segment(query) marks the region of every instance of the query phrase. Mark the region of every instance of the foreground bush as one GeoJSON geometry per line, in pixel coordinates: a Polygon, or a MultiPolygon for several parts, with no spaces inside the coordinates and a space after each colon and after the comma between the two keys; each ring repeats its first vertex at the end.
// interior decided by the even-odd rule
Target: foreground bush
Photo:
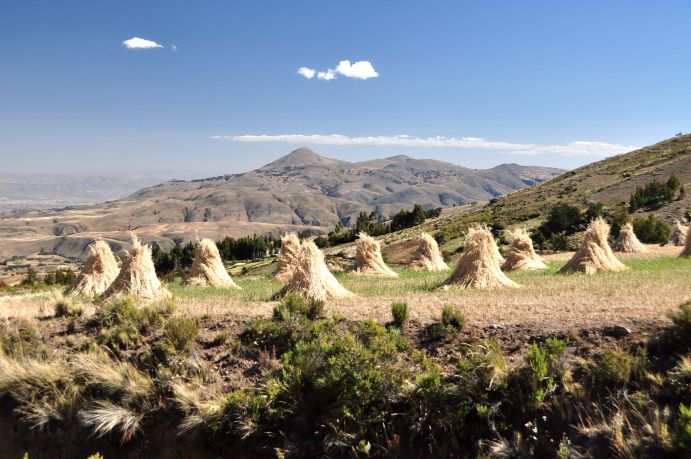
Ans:
{"type": "MultiPolygon", "coordinates": [[[[526,344],[523,364],[509,366],[498,342],[450,334],[444,344],[445,355],[435,355],[435,349],[415,345],[402,330],[370,322],[349,322],[338,318],[310,320],[310,305],[290,298],[280,305],[273,319],[259,319],[249,322],[236,347],[215,355],[214,362],[234,362],[252,356],[258,366],[224,383],[217,374],[197,359],[195,343],[199,323],[173,316],[171,306],[140,308],[125,300],[104,305],[96,320],[103,335],[133,329],[142,345],[124,352],[91,351],[69,355],[49,354],[34,323],[0,331],[0,405],[35,430],[52,436],[65,429],[75,429],[105,442],[128,443],[127,448],[143,447],[162,433],[155,429],[165,423],[180,438],[197,438],[210,455],[231,455],[239,445],[249,456],[324,457],[689,457],[691,442],[691,364],[688,333],[691,328],[691,302],[681,306],[673,316],[673,323],[651,340],[651,344],[609,349],[589,359],[574,358],[566,341],[551,336],[526,344]]],[[[462,320],[459,311],[449,308],[442,316],[445,327],[458,327],[462,320]]],[[[213,346],[227,346],[228,337],[213,346]]]]}

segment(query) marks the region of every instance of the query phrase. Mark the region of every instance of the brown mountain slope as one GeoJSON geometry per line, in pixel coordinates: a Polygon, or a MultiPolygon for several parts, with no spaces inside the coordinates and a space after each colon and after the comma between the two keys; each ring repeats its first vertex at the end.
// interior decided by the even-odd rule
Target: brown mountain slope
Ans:
{"type": "Polygon", "coordinates": [[[486,200],[556,176],[564,171],[552,168],[511,165],[503,165],[487,170],[474,170],[435,160],[418,160],[404,156],[354,163],[323,157],[304,147],[259,169],[245,173],[190,181],[171,181],[141,190],[126,198],[101,204],[57,211],[35,211],[0,221],[0,256],[24,255],[40,250],[74,256],[83,256],[83,246],[96,236],[116,240],[127,240],[127,231],[135,230],[146,238],[154,239],[166,246],[196,235],[215,238],[293,229],[311,228],[324,231],[340,221],[346,225],[353,223],[359,212],[375,210],[384,220],[400,209],[420,203],[427,207],[448,206],[486,200]]]}

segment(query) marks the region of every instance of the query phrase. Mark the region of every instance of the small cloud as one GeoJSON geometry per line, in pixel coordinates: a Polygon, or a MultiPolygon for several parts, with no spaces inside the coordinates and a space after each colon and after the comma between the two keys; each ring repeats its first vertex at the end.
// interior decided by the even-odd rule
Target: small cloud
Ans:
{"type": "Polygon", "coordinates": [[[369,61],[359,61],[351,64],[349,60],[340,61],[336,69],[336,72],[346,77],[366,80],[366,79],[379,77],[379,75],[369,61]]]}
{"type": "Polygon", "coordinates": [[[170,45],[170,49],[175,52],[178,50],[177,46],[175,44],[171,44],[173,45],[170,45]]]}
{"type": "Polygon", "coordinates": [[[317,78],[321,80],[324,80],[328,81],[332,80],[336,78],[335,71],[331,69],[326,70],[328,71],[321,71],[317,73],[317,78]]]}
{"type": "Polygon", "coordinates": [[[312,79],[315,75],[316,71],[313,69],[305,67],[302,67],[297,70],[298,74],[306,78],[307,79],[312,79]]]}
{"type": "Polygon", "coordinates": [[[164,46],[154,41],[141,38],[137,37],[133,37],[129,39],[122,42],[122,45],[129,49],[145,49],[162,48],[164,46]]]}
{"type": "Polygon", "coordinates": [[[297,73],[308,79],[312,79],[316,75],[317,79],[321,80],[330,81],[336,79],[338,74],[350,78],[366,80],[370,78],[375,78],[380,76],[369,61],[359,61],[352,63],[348,60],[341,60],[335,69],[329,69],[322,71],[317,71],[314,69],[306,67],[302,67],[298,69],[297,73]]]}

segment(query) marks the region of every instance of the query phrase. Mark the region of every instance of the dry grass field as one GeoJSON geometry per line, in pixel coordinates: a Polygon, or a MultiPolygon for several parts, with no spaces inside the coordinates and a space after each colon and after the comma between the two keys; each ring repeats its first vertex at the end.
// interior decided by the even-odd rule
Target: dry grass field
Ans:
{"type": "MultiPolygon", "coordinates": [[[[449,273],[432,273],[398,270],[399,278],[375,278],[344,274],[336,275],[345,287],[355,293],[354,297],[330,303],[326,307],[326,314],[355,320],[372,319],[380,323],[390,321],[390,304],[395,301],[408,302],[411,319],[424,324],[438,320],[444,305],[454,305],[463,309],[469,322],[483,327],[491,324],[510,325],[527,325],[553,331],[617,324],[634,327],[638,323],[659,323],[667,321],[665,313],[691,297],[691,260],[677,257],[678,247],[649,246],[650,253],[643,255],[619,255],[630,270],[619,273],[601,273],[594,276],[557,274],[558,270],[572,254],[564,253],[546,256],[550,269],[542,272],[522,272],[508,273],[509,277],[522,285],[519,289],[480,290],[455,288],[444,290],[437,287],[449,273]]],[[[269,317],[277,302],[273,298],[282,285],[266,275],[236,277],[242,291],[229,291],[210,288],[187,287],[175,282],[167,285],[176,298],[177,314],[194,317],[223,317],[241,320],[256,317],[269,317]]],[[[48,292],[0,297],[0,319],[17,317],[38,318],[53,316],[53,300],[48,292]]],[[[85,302],[85,315],[94,314],[95,305],[85,302]]]]}

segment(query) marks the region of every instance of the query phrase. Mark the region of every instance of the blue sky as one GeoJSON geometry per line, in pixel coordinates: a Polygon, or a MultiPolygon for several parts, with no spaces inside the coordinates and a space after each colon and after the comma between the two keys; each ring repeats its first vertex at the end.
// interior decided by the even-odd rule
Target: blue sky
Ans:
{"type": "Polygon", "coordinates": [[[0,171],[44,172],[164,173],[186,178],[254,169],[304,144],[327,156],[356,160],[402,154],[423,158],[431,157],[471,167],[489,167],[506,162],[574,167],[632,147],[654,143],[691,127],[691,3],[687,1],[474,2],[314,1],[179,2],[171,1],[4,1],[0,10],[0,171]],[[308,79],[296,73],[301,66],[320,71],[335,70],[342,60],[369,62],[378,76],[360,80],[336,73],[333,80],[308,79]],[[161,48],[128,49],[123,42],[134,37],[155,41],[161,48]],[[316,136],[309,144],[300,136],[316,136]]]}

